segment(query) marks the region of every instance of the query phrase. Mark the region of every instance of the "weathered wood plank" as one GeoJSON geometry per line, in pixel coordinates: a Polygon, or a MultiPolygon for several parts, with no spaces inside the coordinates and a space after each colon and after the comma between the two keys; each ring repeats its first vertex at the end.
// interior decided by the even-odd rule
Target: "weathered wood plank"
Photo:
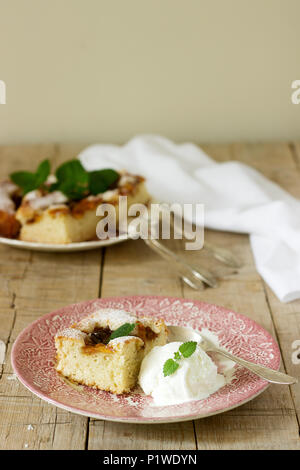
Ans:
{"type": "Polygon", "coordinates": [[[294,431],[294,410],[291,411],[291,415],[285,414],[281,414],[273,416],[269,414],[255,414],[255,410],[250,410],[244,415],[237,415],[230,412],[202,420],[197,422],[197,431],[198,445],[200,450],[222,449],[227,450],[288,450],[299,449],[299,437],[294,431]],[[216,432],[220,428],[222,432],[216,432]]]}
{"type": "MultiPolygon", "coordinates": [[[[0,247],[0,332],[0,340],[9,343],[0,383],[0,411],[0,446],[7,449],[37,448],[48,449],[77,449],[84,448],[87,435],[87,419],[55,408],[37,399],[15,380],[9,380],[12,370],[8,359],[12,343],[18,333],[35,318],[60,306],[97,296],[100,282],[101,252],[58,255],[33,253],[0,247]],[[31,423],[33,430],[27,428],[31,423]]],[[[142,241],[128,242],[106,249],[102,285],[102,296],[145,294],[184,296],[224,305],[253,318],[278,337],[286,369],[290,374],[299,375],[297,367],[291,363],[291,344],[294,339],[300,339],[299,323],[300,303],[281,304],[262,282],[255,269],[247,237],[242,235],[208,231],[206,236],[213,242],[233,249],[244,260],[244,266],[238,272],[213,263],[213,267],[223,279],[218,289],[208,289],[200,293],[183,286],[167,264],[145,246],[142,241]]],[[[299,448],[299,437],[295,409],[299,412],[299,388],[292,387],[292,396],[286,386],[272,386],[254,401],[225,414],[197,421],[195,427],[199,449],[283,448],[288,449],[299,448]]],[[[168,425],[130,425],[90,420],[88,448],[93,449],[194,449],[196,445],[193,422],[168,425]]],[[[284,144],[254,144],[249,146],[241,144],[205,146],[208,153],[221,162],[230,159],[242,161],[253,166],[284,187],[297,197],[300,196],[299,174],[300,150],[299,144],[295,144],[294,149],[284,144]]],[[[0,147],[1,174],[21,168],[34,169],[41,158],[51,158],[54,164],[75,156],[85,146],[71,145],[51,145],[0,147]]],[[[212,267],[211,261],[205,252],[181,252],[186,258],[212,267]]],[[[171,242],[176,250],[182,250],[181,242],[171,242]]]]}
{"type": "MultiPolygon", "coordinates": [[[[182,296],[182,283],[170,269],[167,263],[151,251],[142,240],[135,240],[106,249],[102,287],[102,297],[125,295],[165,295],[182,296]]],[[[107,422],[101,423],[91,420],[89,431],[89,449],[180,449],[196,449],[193,422],[156,425],[138,425],[107,422]]],[[[172,249],[176,249],[175,241],[172,249]]]]}
{"type": "MultiPolygon", "coordinates": [[[[0,274],[2,281],[0,285],[0,311],[7,319],[5,327],[1,327],[0,333],[8,343],[4,372],[0,380],[0,398],[5,404],[0,429],[0,443],[2,449],[22,449],[26,443],[29,448],[58,449],[79,449],[85,447],[87,424],[87,418],[64,412],[37,399],[15,380],[9,380],[12,372],[9,357],[12,343],[21,330],[39,316],[62,306],[98,296],[100,279],[101,251],[67,254],[41,253],[18,250],[1,246],[0,251],[0,274]],[[35,432],[26,430],[31,423],[34,427],[35,432]]],[[[1,173],[23,168],[35,168],[38,161],[47,157],[58,160],[64,152],[63,147],[53,146],[0,147],[1,173]]],[[[68,148],[65,158],[70,158],[68,148]]]]}
{"type": "MultiPolygon", "coordinates": [[[[223,416],[196,421],[196,427],[199,449],[204,448],[243,448],[246,444],[246,448],[274,448],[282,446],[288,448],[299,447],[298,424],[289,388],[281,386],[271,386],[263,395],[251,402],[231,412],[229,418],[227,413],[223,416]],[[259,431],[264,422],[267,429],[272,429],[277,419],[279,428],[284,432],[284,442],[280,432],[269,434],[259,431]],[[231,436],[229,431],[230,427],[239,433],[238,440],[234,431],[231,436]],[[249,439],[249,435],[257,428],[257,432],[253,439],[249,439]],[[200,439],[204,432],[206,439],[200,439]]],[[[216,244],[231,249],[243,262],[242,269],[230,272],[221,280],[220,285],[217,289],[207,289],[203,292],[198,293],[184,286],[184,296],[222,305],[244,314],[258,322],[282,342],[282,337],[274,324],[264,283],[256,271],[249,243],[248,237],[244,235],[207,231],[206,239],[216,244]]],[[[277,177],[280,173],[278,164],[288,171],[294,171],[294,160],[288,152],[288,146],[284,144],[263,146],[259,144],[248,146],[237,144],[222,149],[219,156],[216,146],[213,147],[214,159],[225,161],[230,159],[242,161],[259,169],[261,161],[261,169],[268,177],[272,176],[268,169],[277,177]]],[[[214,270],[217,265],[216,261],[205,256],[203,252],[196,253],[186,252],[186,260],[202,263],[214,270]]],[[[209,145],[206,150],[210,153],[209,145]]]]}
{"type": "Polygon", "coordinates": [[[57,449],[84,449],[84,445],[86,436],[86,420],[79,416],[57,409],[32,395],[28,397],[0,397],[0,423],[1,449],[57,449]]]}
{"type": "MultiPolygon", "coordinates": [[[[295,340],[300,340],[300,328],[299,324],[300,316],[300,300],[284,304],[280,302],[268,286],[265,283],[265,288],[266,298],[270,308],[282,354],[283,362],[288,373],[300,378],[300,368],[299,364],[293,364],[292,359],[293,350],[292,345],[295,340]]],[[[270,155],[269,159],[268,169],[258,161],[257,165],[257,169],[277,183],[295,197],[300,199],[300,146],[298,142],[297,144],[283,145],[280,152],[280,160],[274,156],[270,155]],[[272,168],[271,174],[269,169],[272,168]]],[[[291,392],[299,423],[300,419],[300,383],[291,386],[291,392]]],[[[245,162],[251,163],[253,154],[252,147],[244,145],[245,162]]],[[[265,152],[267,152],[267,146],[262,144],[260,147],[261,160],[263,161],[265,152]]]]}
{"type": "Polygon", "coordinates": [[[185,423],[143,425],[145,424],[128,424],[122,423],[102,422],[93,420],[90,422],[89,435],[89,449],[121,450],[128,449],[137,450],[135,449],[150,450],[195,450],[195,439],[193,431],[193,422],[185,423]]]}

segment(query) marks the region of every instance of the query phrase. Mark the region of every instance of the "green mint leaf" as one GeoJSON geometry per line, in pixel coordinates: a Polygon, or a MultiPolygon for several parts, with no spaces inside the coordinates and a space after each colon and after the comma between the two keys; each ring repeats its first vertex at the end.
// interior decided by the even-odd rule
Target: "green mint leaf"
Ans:
{"type": "Polygon", "coordinates": [[[37,187],[40,187],[47,179],[50,173],[50,164],[49,160],[45,159],[47,160],[42,161],[38,167],[38,168],[35,174],[35,180],[37,187]]]}
{"type": "Polygon", "coordinates": [[[24,171],[15,172],[10,175],[11,180],[18,186],[22,189],[24,195],[29,192],[36,189],[40,188],[47,179],[49,175],[50,171],[50,164],[49,160],[43,160],[35,173],[24,171]]]}
{"type": "Polygon", "coordinates": [[[55,174],[58,181],[52,185],[50,189],[51,191],[58,190],[64,193],[68,197],[75,200],[80,199],[88,195],[88,191],[89,177],[88,173],[83,167],[79,160],[71,160],[66,162],[59,166],[55,174]]]}
{"type": "Polygon", "coordinates": [[[163,373],[165,377],[171,375],[178,369],[179,365],[179,364],[172,359],[168,359],[164,364],[163,369],[163,373]]]}
{"type": "Polygon", "coordinates": [[[100,170],[89,172],[89,190],[91,194],[96,195],[104,192],[109,189],[110,186],[119,179],[119,174],[115,170],[109,169],[100,170]]]}
{"type": "Polygon", "coordinates": [[[124,336],[128,336],[133,330],[135,327],[135,323],[132,324],[128,323],[123,324],[123,325],[113,332],[109,338],[109,341],[116,338],[124,336]]]}
{"type": "Polygon", "coordinates": [[[168,376],[172,374],[178,369],[179,365],[178,361],[182,359],[182,357],[187,358],[191,356],[195,351],[197,346],[197,342],[193,341],[189,341],[184,343],[180,346],[178,351],[174,352],[174,361],[173,359],[169,359],[164,363],[163,370],[164,376],[168,376]]]}
{"type": "Polygon", "coordinates": [[[185,359],[191,356],[195,351],[197,346],[197,342],[193,341],[183,343],[179,348],[179,350],[185,359]]]}
{"type": "Polygon", "coordinates": [[[50,187],[50,191],[60,191],[66,195],[68,199],[73,200],[78,200],[82,199],[88,195],[88,192],[86,187],[76,183],[76,182],[68,180],[64,181],[66,182],[61,182],[55,183],[50,187]]]}
{"type": "Polygon", "coordinates": [[[15,172],[11,174],[10,175],[11,180],[18,186],[22,189],[24,194],[25,194],[31,190],[28,188],[34,187],[35,183],[35,178],[34,174],[29,172],[23,171],[18,171],[20,172],[15,172]]]}
{"type": "Polygon", "coordinates": [[[181,359],[181,355],[178,351],[174,353],[174,359],[176,360],[180,360],[181,359]]]}
{"type": "MultiPolygon", "coordinates": [[[[96,195],[104,192],[110,188],[112,184],[118,180],[119,175],[114,169],[106,169],[95,171],[88,173],[81,164],[79,160],[76,159],[65,162],[57,168],[55,175],[58,180],[50,186],[50,192],[57,190],[61,191],[70,199],[79,200],[85,197],[89,194],[96,195]]],[[[15,172],[10,175],[12,181],[22,189],[23,195],[33,190],[40,188],[47,179],[50,173],[50,164],[49,160],[43,160],[35,173],[24,171],[15,172]]]]}
{"type": "Polygon", "coordinates": [[[85,184],[88,182],[88,174],[78,159],[74,159],[66,162],[65,162],[58,167],[56,171],[56,176],[58,180],[59,181],[63,181],[67,179],[69,179],[80,182],[80,183],[85,184]]]}

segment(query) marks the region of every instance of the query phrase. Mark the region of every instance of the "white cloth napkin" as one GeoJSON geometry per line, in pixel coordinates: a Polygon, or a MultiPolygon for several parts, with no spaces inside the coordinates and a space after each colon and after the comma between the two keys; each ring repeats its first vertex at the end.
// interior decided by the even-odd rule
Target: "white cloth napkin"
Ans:
{"type": "Polygon", "coordinates": [[[102,168],[126,169],[131,172],[146,176],[148,189],[154,198],[162,202],[173,203],[203,203],[205,207],[205,226],[209,228],[237,232],[249,233],[257,270],[282,302],[287,302],[300,298],[300,202],[254,169],[238,162],[216,163],[194,144],[188,143],[179,145],[159,136],[146,135],[133,138],[125,146],[103,145],[92,145],[81,152],[79,158],[85,168],[89,171],[102,168]]]}

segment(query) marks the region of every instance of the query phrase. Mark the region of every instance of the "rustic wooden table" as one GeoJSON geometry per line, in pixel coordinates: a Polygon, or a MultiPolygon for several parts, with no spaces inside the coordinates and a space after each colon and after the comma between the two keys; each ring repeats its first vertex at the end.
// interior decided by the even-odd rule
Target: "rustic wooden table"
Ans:
{"type": "MultiPolygon", "coordinates": [[[[235,271],[210,260],[204,252],[182,252],[185,257],[212,267],[223,278],[218,288],[197,292],[182,284],[165,262],[149,250],[141,240],[127,242],[101,250],[68,254],[47,254],[0,247],[1,265],[0,304],[0,338],[7,346],[5,361],[0,367],[0,449],[7,449],[199,449],[299,449],[300,384],[291,387],[274,385],[253,401],[226,413],[193,422],[157,425],[141,425],[121,424],[90,419],[61,410],[38,399],[13,378],[10,362],[11,347],[18,333],[37,317],[68,304],[88,299],[118,295],[153,294],[180,296],[219,304],[247,315],[263,325],[279,342],[282,354],[282,370],[299,377],[300,366],[292,364],[292,342],[300,338],[300,301],[282,305],[256,272],[247,235],[208,231],[205,238],[219,245],[228,247],[243,260],[243,268],[235,271]]],[[[300,144],[279,143],[275,144],[243,144],[202,146],[217,161],[238,160],[255,167],[295,196],[300,198],[300,144]]],[[[0,146],[1,176],[17,169],[33,169],[42,158],[49,158],[55,163],[75,156],[83,146],[50,144],[29,146],[0,146]]],[[[182,241],[168,242],[174,250],[183,251],[182,241]]]]}

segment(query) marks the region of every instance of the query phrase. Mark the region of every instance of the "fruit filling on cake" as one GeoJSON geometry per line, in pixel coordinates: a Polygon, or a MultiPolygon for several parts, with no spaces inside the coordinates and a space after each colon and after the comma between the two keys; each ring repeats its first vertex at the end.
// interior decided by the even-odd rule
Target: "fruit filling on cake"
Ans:
{"type": "Polygon", "coordinates": [[[138,318],[131,314],[122,310],[110,309],[100,309],[69,328],[58,333],[55,338],[56,353],[56,370],[69,379],[78,383],[119,394],[130,391],[137,383],[141,363],[146,354],[151,351],[153,347],[166,344],[168,332],[163,320],[148,318],[138,318]]]}

